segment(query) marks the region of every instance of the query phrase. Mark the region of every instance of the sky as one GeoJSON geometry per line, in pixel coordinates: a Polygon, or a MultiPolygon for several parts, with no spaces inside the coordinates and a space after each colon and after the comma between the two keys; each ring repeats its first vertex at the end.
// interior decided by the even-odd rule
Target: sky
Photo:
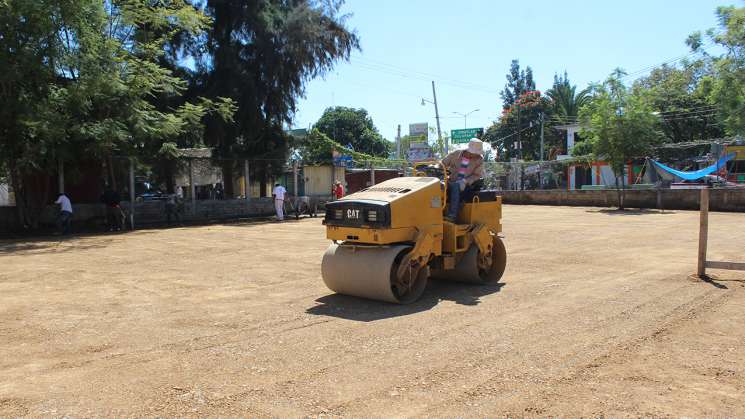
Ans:
{"type": "Polygon", "coordinates": [[[361,51],[353,52],[350,62],[339,62],[331,73],[307,83],[305,98],[300,99],[292,128],[307,128],[318,120],[328,106],[345,106],[367,109],[380,133],[387,139],[393,141],[400,123],[402,136],[408,134],[409,124],[425,122],[435,128],[435,109],[430,103],[421,104],[423,98],[432,102],[432,83],[434,79],[443,133],[452,129],[487,127],[502,113],[499,92],[504,87],[511,60],[518,59],[522,67],[531,66],[538,90],[544,91],[551,87],[554,74],[566,71],[571,82],[581,89],[593,82],[603,81],[617,66],[630,73],[625,80],[630,83],[652,66],[691,55],[684,41],[691,32],[716,27],[715,8],[721,5],[742,5],[742,2],[717,0],[636,0],[614,1],[601,0],[529,1],[477,0],[446,1],[435,0],[347,0],[342,10],[348,17],[347,24],[360,37],[361,51]],[[466,114],[476,109],[466,120],[455,112],[466,114]]]}

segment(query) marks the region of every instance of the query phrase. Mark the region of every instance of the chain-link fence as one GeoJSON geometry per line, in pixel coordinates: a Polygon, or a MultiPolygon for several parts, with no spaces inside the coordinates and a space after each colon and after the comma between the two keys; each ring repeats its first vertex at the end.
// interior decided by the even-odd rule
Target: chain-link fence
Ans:
{"type": "MultiPolygon", "coordinates": [[[[92,219],[101,225],[109,223],[109,207],[118,205],[129,225],[172,223],[199,220],[236,218],[273,214],[272,194],[275,184],[280,183],[287,190],[289,212],[304,204],[306,209],[321,210],[324,202],[338,196],[337,181],[345,194],[353,193],[395,177],[412,175],[414,163],[400,160],[371,159],[367,160],[349,159],[310,163],[280,159],[229,159],[215,158],[210,149],[182,150],[178,158],[134,159],[119,157],[81,163],[60,165],[61,171],[55,176],[50,176],[48,191],[64,190],[78,210],[74,213],[77,220],[92,219]]],[[[566,190],[614,187],[616,177],[606,164],[556,160],[543,162],[484,162],[484,188],[505,191],[528,190],[566,190]]],[[[629,166],[625,180],[627,184],[646,182],[643,161],[629,166]]],[[[39,208],[39,217],[50,224],[55,211],[44,208],[50,203],[47,199],[39,208]]]]}

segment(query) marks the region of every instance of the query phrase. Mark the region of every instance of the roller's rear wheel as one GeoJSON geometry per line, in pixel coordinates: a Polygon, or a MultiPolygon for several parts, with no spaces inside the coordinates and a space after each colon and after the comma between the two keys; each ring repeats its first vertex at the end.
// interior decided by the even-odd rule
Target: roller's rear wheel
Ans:
{"type": "Polygon", "coordinates": [[[503,275],[506,267],[506,249],[500,237],[494,235],[493,240],[491,256],[491,263],[487,266],[479,266],[479,276],[482,280],[483,283],[490,283],[499,281],[503,275]]]}
{"type": "Polygon", "coordinates": [[[454,269],[450,270],[436,272],[432,277],[437,279],[441,279],[453,281],[480,284],[486,284],[496,282],[501,278],[505,270],[506,264],[506,250],[504,244],[498,236],[493,236],[492,248],[490,257],[483,257],[479,253],[479,247],[474,243],[465,253],[457,264],[454,269]]]}

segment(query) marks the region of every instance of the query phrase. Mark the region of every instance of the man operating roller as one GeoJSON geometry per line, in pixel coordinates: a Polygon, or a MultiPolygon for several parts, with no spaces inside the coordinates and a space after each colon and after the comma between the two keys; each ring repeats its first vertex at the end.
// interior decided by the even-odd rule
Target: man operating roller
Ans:
{"type": "Polygon", "coordinates": [[[461,207],[461,196],[471,185],[483,177],[483,142],[477,138],[473,138],[469,141],[467,149],[454,151],[447,155],[442,161],[443,166],[447,169],[449,175],[447,183],[448,203],[448,210],[445,218],[451,222],[455,222],[459,211],[461,207]]]}

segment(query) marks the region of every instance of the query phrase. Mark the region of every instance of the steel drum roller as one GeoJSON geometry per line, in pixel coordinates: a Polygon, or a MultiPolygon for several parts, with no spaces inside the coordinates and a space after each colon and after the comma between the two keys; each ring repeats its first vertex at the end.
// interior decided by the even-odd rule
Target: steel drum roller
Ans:
{"type": "Polygon", "coordinates": [[[381,246],[360,246],[331,244],[324,254],[321,267],[323,280],[328,288],[338,293],[394,303],[407,303],[415,300],[422,294],[427,282],[428,270],[422,269],[410,290],[403,293],[396,290],[393,286],[395,273],[401,258],[412,247],[403,245],[381,246]]]}

